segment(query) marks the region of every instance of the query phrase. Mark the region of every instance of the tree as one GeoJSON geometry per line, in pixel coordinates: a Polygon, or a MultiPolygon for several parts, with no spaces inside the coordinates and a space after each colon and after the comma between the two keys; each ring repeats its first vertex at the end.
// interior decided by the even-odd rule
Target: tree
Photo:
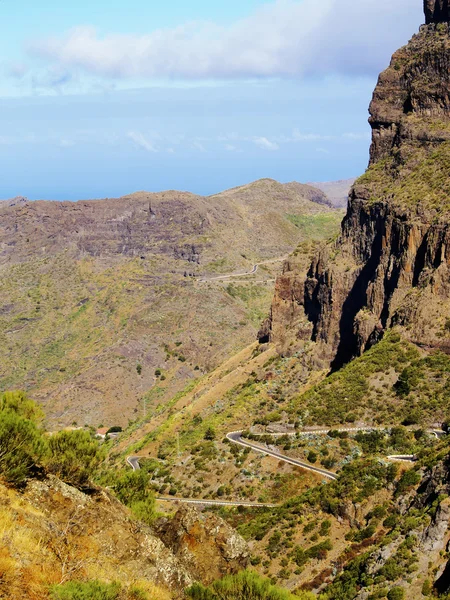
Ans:
{"type": "Polygon", "coordinates": [[[215,429],[211,426],[209,426],[206,431],[204,435],[204,439],[210,441],[212,441],[216,439],[216,434],[215,429]]]}
{"type": "Polygon", "coordinates": [[[150,525],[152,524],[156,516],[156,510],[154,494],[149,488],[149,483],[150,477],[144,470],[126,472],[114,482],[113,488],[119,500],[124,504],[129,507],[136,518],[150,525]]]}
{"type": "Polygon", "coordinates": [[[53,435],[49,439],[49,455],[47,461],[47,467],[49,471],[54,474],[67,483],[79,488],[85,487],[93,477],[97,469],[104,458],[104,451],[88,432],[81,430],[74,431],[63,431],[53,435]]]}
{"type": "Polygon", "coordinates": [[[45,441],[35,422],[22,416],[10,409],[0,411],[0,473],[9,484],[19,486],[36,470],[46,450],[45,441]]]}

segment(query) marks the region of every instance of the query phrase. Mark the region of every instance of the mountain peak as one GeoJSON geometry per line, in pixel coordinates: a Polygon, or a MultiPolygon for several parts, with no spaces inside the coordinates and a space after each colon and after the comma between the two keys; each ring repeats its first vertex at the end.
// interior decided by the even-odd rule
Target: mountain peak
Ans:
{"type": "Polygon", "coordinates": [[[426,20],[426,24],[446,22],[450,22],[450,0],[424,0],[424,9],[426,20]]]}

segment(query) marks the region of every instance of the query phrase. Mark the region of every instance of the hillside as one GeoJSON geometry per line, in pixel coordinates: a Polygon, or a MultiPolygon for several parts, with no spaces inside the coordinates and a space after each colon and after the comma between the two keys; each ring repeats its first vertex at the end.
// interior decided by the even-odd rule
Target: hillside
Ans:
{"type": "Polygon", "coordinates": [[[166,406],[147,416],[141,425],[128,429],[114,447],[111,457],[119,466],[129,454],[137,456],[143,470],[151,476],[154,493],[178,498],[267,504],[265,507],[220,506],[204,509],[219,513],[249,541],[252,568],[291,591],[311,591],[322,600],[400,600],[427,597],[449,598],[448,556],[449,438],[449,344],[448,201],[446,157],[449,84],[448,74],[449,26],[442,24],[442,3],[427,3],[427,23],[406,47],[395,53],[389,68],[380,76],[370,108],[373,133],[369,170],[354,184],[340,234],[326,244],[303,243],[287,259],[277,280],[270,314],[259,331],[259,345],[250,347],[205,378],[201,378],[166,406]]]}
{"type": "Polygon", "coordinates": [[[139,193],[119,199],[72,202],[8,202],[0,207],[0,389],[25,388],[42,403],[54,427],[75,423],[93,425],[126,424],[143,413],[143,397],[151,388],[159,404],[181,390],[190,379],[206,372],[253,341],[269,306],[273,290],[273,281],[282,259],[303,239],[325,239],[335,232],[342,215],[330,209],[323,193],[298,183],[283,185],[271,180],[263,180],[207,198],[179,192],[139,193]]]}
{"type": "MultiPolygon", "coordinates": [[[[448,159],[450,113],[448,104],[450,45],[448,26],[440,21],[423,26],[407,45],[395,53],[389,67],[380,75],[370,107],[372,134],[369,169],[354,183],[339,238],[332,244],[326,245],[313,260],[299,301],[311,329],[301,326],[298,336],[319,342],[323,356],[338,368],[380,339],[388,328],[394,325],[401,326],[408,339],[431,348],[448,348],[447,321],[450,315],[449,294],[448,216],[449,212],[448,159]]],[[[298,309],[292,302],[292,312],[298,309]]]]}
{"type": "Polygon", "coordinates": [[[145,402],[135,406],[136,417],[122,433],[99,442],[87,427],[50,434],[43,429],[40,409],[22,393],[0,395],[0,502],[4,518],[0,594],[21,597],[16,583],[43,600],[76,600],[63,586],[122,585],[112,600],[153,597],[205,600],[410,600],[450,597],[450,315],[448,151],[450,115],[450,4],[445,0],[425,0],[425,24],[379,77],[370,108],[372,139],[369,170],[353,184],[341,230],[336,226],[342,213],[331,210],[323,194],[303,186],[264,180],[205,199],[174,192],[76,204],[28,203],[2,208],[3,297],[12,299],[3,309],[3,386],[24,380],[57,425],[75,418],[120,417],[132,408],[127,399],[140,392],[145,402]],[[68,542],[60,546],[64,522],[68,542]],[[35,553],[36,541],[45,552],[35,553]]]}

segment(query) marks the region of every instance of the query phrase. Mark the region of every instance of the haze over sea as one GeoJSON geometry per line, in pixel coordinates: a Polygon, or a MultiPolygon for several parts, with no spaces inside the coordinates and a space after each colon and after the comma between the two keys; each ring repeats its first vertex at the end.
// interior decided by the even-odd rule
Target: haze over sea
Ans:
{"type": "Polygon", "coordinates": [[[282,181],[318,181],[346,178],[360,174],[366,166],[369,135],[366,110],[379,70],[386,65],[393,50],[404,43],[421,22],[420,2],[411,8],[410,1],[366,0],[355,5],[351,0],[327,0],[279,1],[235,0],[225,3],[173,0],[162,4],[143,0],[64,3],[23,1],[23,9],[17,11],[17,3],[7,0],[0,4],[2,72],[0,84],[2,122],[0,148],[2,171],[1,198],[23,194],[30,198],[67,199],[116,196],[136,190],[183,189],[206,195],[266,176],[282,181]]]}

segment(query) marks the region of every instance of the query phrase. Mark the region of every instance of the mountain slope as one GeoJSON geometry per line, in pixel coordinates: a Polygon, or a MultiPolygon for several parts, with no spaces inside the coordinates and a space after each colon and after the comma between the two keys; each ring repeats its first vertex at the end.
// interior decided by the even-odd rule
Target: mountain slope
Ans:
{"type": "Polygon", "coordinates": [[[157,405],[184,388],[187,381],[209,370],[253,341],[271,300],[274,276],[282,259],[302,239],[329,237],[342,216],[328,207],[323,193],[301,184],[283,185],[271,180],[263,180],[208,198],[177,192],[155,194],[139,193],[119,199],[74,202],[15,202],[0,206],[0,389],[25,388],[42,403],[54,427],[71,424],[124,424],[142,414],[144,397],[151,388],[157,405]],[[254,272],[251,276],[214,280],[218,275],[254,272]],[[326,216],[325,223],[311,231],[307,226],[326,216]],[[256,270],[256,263],[265,262],[256,270]]]}
{"type": "Polygon", "coordinates": [[[448,183],[450,136],[449,89],[450,37],[447,25],[439,22],[423,26],[407,45],[395,53],[387,70],[381,74],[370,106],[372,137],[369,169],[354,184],[339,239],[319,252],[311,265],[301,298],[296,289],[291,311],[298,312],[297,305],[301,304],[312,328],[311,333],[302,325],[299,331],[300,337],[310,337],[322,345],[322,354],[337,368],[372,345],[393,325],[401,325],[410,340],[432,347],[447,348],[450,342],[446,323],[450,316],[449,229],[448,224],[450,190],[448,183]]]}

